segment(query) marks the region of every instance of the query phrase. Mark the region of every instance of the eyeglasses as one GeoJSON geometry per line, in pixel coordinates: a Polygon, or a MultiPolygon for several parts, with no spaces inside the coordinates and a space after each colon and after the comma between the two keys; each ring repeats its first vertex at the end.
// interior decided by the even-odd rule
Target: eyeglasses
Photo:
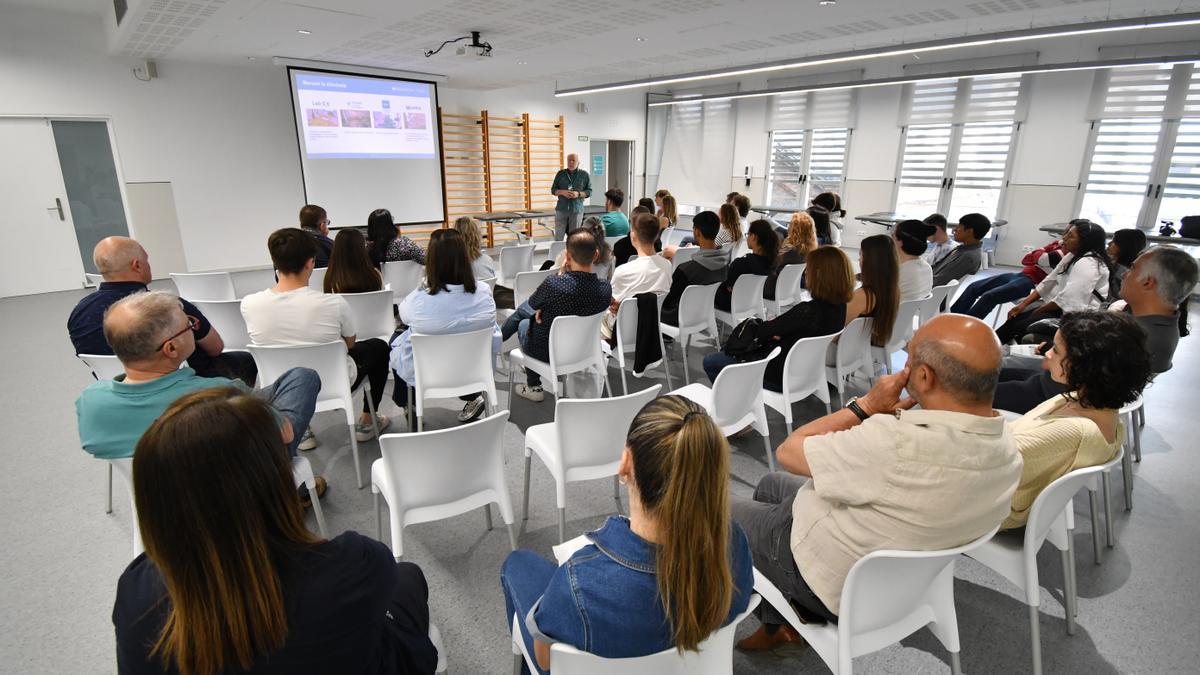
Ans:
{"type": "Polygon", "coordinates": [[[332,220],[327,218],[323,220],[322,219],[321,223],[326,226],[328,226],[332,224],[332,220]]]}
{"type": "Polygon", "coordinates": [[[157,351],[161,351],[168,343],[189,331],[196,331],[199,327],[199,320],[195,317],[187,316],[187,326],[171,336],[161,344],[157,351]]]}

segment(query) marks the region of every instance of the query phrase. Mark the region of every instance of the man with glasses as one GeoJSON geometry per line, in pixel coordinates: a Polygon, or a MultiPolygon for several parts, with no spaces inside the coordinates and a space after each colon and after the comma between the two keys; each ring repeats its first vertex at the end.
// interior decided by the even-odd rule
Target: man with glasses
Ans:
{"type": "Polygon", "coordinates": [[[551,193],[558,198],[555,210],[555,241],[564,240],[566,234],[581,227],[585,203],[592,190],[589,174],[578,167],[578,156],[572,153],[567,156],[567,167],[557,172],[551,187],[551,193]]]}
{"type": "MultiPolygon", "coordinates": [[[[180,300],[169,293],[143,291],[128,296],[113,304],[104,315],[104,335],[124,367],[124,373],[111,380],[100,380],[87,387],[75,402],[81,443],[84,450],[101,459],[130,458],[138,441],[147,428],[179,397],[198,390],[216,387],[233,387],[249,391],[242,381],[216,377],[200,377],[191,367],[181,367],[197,348],[194,333],[199,319],[186,315],[180,300]]],[[[314,412],[316,398],[321,385],[318,373],[308,368],[293,368],[256,394],[269,403],[276,414],[283,438],[293,456],[314,412]]],[[[318,496],[325,490],[324,478],[317,476],[318,496]]]]}
{"type": "Polygon", "coordinates": [[[326,210],[319,206],[310,204],[303,206],[299,213],[300,228],[312,236],[317,245],[317,253],[315,257],[315,268],[324,268],[328,266],[329,259],[333,246],[333,241],[329,236],[329,227],[332,222],[328,217],[326,210]]]}

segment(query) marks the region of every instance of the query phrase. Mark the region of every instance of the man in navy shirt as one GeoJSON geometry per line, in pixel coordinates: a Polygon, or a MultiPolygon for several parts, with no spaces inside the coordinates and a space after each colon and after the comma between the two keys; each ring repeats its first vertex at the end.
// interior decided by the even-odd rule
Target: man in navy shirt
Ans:
{"type": "Polygon", "coordinates": [[[317,253],[315,257],[315,268],[327,268],[333,245],[333,241],[328,235],[331,222],[325,209],[319,206],[310,204],[303,206],[299,213],[299,222],[301,229],[310,234],[317,243],[317,253]]]}
{"type": "MultiPolygon", "coordinates": [[[[113,351],[105,339],[103,328],[104,315],[107,309],[121,299],[136,292],[146,291],[152,275],[147,252],[137,241],[127,237],[115,236],[103,239],[95,247],[93,257],[97,269],[104,278],[97,291],[83,298],[72,311],[68,321],[69,335],[77,354],[113,355],[113,351]]],[[[254,387],[258,371],[251,355],[245,352],[223,352],[224,346],[221,336],[197,308],[186,300],[181,300],[186,315],[197,319],[197,326],[194,331],[196,350],[188,359],[188,365],[200,376],[239,379],[254,387]]]]}

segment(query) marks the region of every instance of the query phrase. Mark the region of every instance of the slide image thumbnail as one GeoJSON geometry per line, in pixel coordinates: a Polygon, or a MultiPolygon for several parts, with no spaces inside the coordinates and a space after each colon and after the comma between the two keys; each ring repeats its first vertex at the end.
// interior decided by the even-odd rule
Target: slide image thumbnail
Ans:
{"type": "Polygon", "coordinates": [[[350,128],[371,128],[371,112],[364,110],[351,110],[343,109],[339,111],[340,113],[342,126],[350,128]]]}
{"type": "Polygon", "coordinates": [[[395,113],[387,111],[376,111],[372,112],[375,129],[403,129],[402,117],[399,113],[395,113]]]}
{"type": "Polygon", "coordinates": [[[427,128],[426,119],[426,115],[422,112],[405,112],[405,125],[407,129],[420,129],[422,130],[427,128]]]}
{"type": "Polygon", "coordinates": [[[337,112],[333,110],[320,109],[316,108],[306,108],[307,122],[310,127],[338,127],[339,125],[337,112]]]}

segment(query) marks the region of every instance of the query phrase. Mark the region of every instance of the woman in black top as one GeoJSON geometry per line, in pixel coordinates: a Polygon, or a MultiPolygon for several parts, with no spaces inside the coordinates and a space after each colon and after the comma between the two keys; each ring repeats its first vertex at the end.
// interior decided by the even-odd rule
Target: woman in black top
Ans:
{"type": "Polygon", "coordinates": [[[775,271],[771,275],[764,287],[764,298],[774,300],[776,285],[779,274],[786,265],[795,264],[806,264],[806,255],[818,246],[816,237],[814,221],[806,211],[792,214],[786,234],[781,246],[781,250],[775,271]]]}
{"type": "Polygon", "coordinates": [[[188,394],[172,404],[141,438],[134,453],[133,490],[146,552],[134,559],[119,579],[113,618],[116,631],[117,663],[119,674],[215,675],[219,673],[289,674],[360,673],[434,673],[438,654],[429,639],[428,588],[419,566],[395,562],[386,545],[349,531],[327,542],[307,531],[286,448],[293,431],[286,421],[280,429],[268,404],[240,389],[218,387],[188,394]]]}
{"type": "Polygon", "coordinates": [[[774,269],[781,243],[770,222],[762,219],[752,222],[746,237],[750,252],[732,261],[729,266],[725,282],[717,290],[714,301],[716,308],[725,311],[730,311],[732,291],[738,277],[744,274],[751,274],[769,276],[774,269]]]}

